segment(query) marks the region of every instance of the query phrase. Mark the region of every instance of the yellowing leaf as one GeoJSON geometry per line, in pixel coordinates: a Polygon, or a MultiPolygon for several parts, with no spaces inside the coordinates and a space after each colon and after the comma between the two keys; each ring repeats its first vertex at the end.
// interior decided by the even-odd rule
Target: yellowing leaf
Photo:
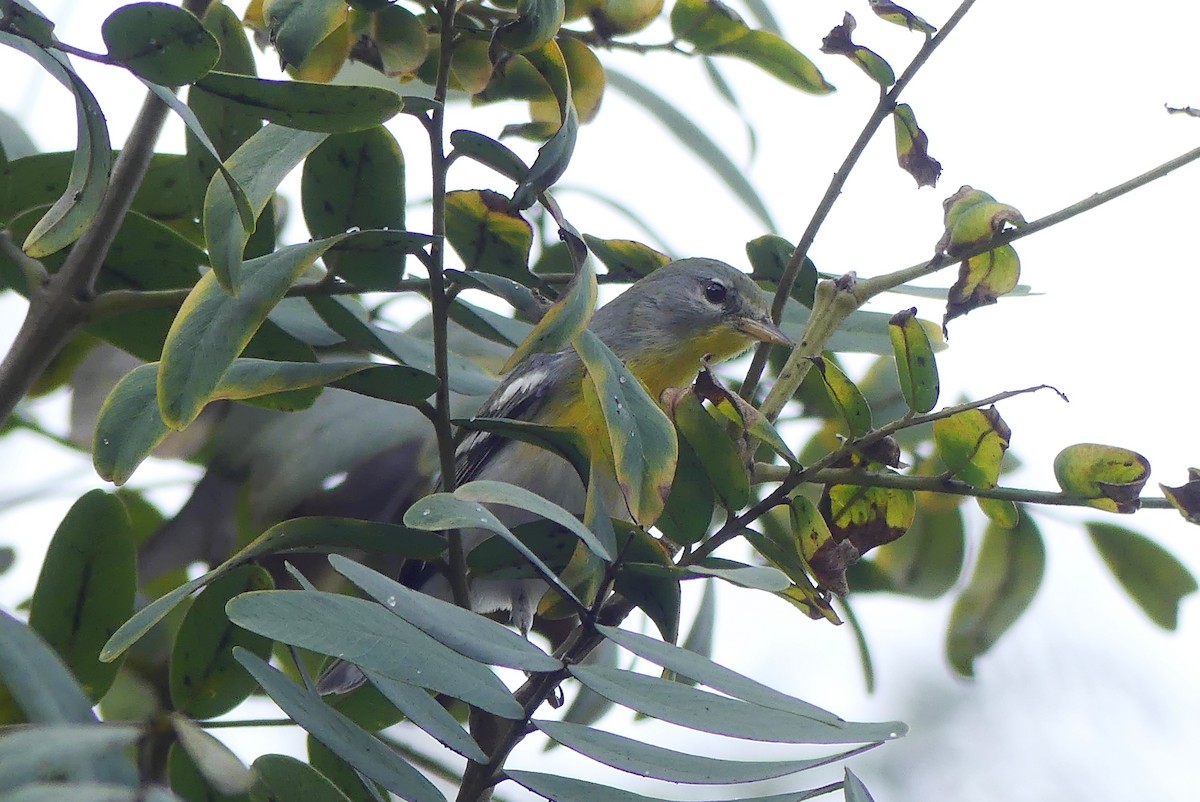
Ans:
{"type": "Polygon", "coordinates": [[[718,0],[678,0],[672,8],[670,15],[671,30],[677,38],[690,43],[701,53],[708,53],[745,35],[751,30],[736,12],[718,0]]]}
{"type": "Polygon", "coordinates": [[[765,30],[753,30],[743,36],[714,50],[715,54],[735,56],[744,59],[793,87],[812,94],[827,94],[835,90],[811,61],[780,36],[765,30]]]}
{"type": "Polygon", "coordinates": [[[939,251],[953,257],[978,248],[990,242],[999,234],[1008,229],[1024,226],[1026,221],[1015,207],[997,202],[990,194],[965,185],[943,202],[945,232],[938,244],[939,251]]]}
{"type": "Polygon", "coordinates": [[[967,313],[981,306],[994,304],[1000,295],[1006,294],[1016,287],[1020,274],[1020,262],[1016,252],[1009,244],[969,258],[961,263],[957,279],[949,292],[943,326],[950,320],[967,313]]]}
{"type": "Polygon", "coordinates": [[[887,0],[869,0],[869,4],[873,12],[880,18],[906,28],[911,31],[915,31],[930,35],[937,31],[936,27],[910,11],[887,0]]]}
{"type": "Polygon", "coordinates": [[[916,180],[918,186],[935,186],[942,170],[942,164],[928,154],[928,136],[917,124],[912,108],[907,104],[899,104],[892,113],[895,131],[897,156],[900,166],[916,180]]]}
{"type": "Polygon", "coordinates": [[[861,437],[872,429],[871,409],[861,391],[842,371],[833,360],[817,356],[812,361],[822,380],[832,403],[845,425],[845,432],[852,438],[861,437]]]}
{"type": "Polygon", "coordinates": [[[670,261],[670,257],[645,244],[631,240],[617,239],[606,240],[585,234],[584,239],[590,249],[606,267],[610,276],[620,276],[635,280],[647,275],[670,261]]]}
{"type": "Polygon", "coordinates": [[[975,487],[990,488],[995,486],[1001,471],[1001,462],[1009,444],[1011,430],[993,407],[986,409],[972,409],[933,422],[934,437],[940,459],[954,475],[975,487]]]}
{"type": "Polygon", "coordinates": [[[894,72],[888,63],[878,54],[866,47],[853,43],[851,35],[856,26],[856,22],[853,16],[847,12],[841,25],[835,27],[823,40],[821,49],[824,53],[843,55],[847,57],[882,87],[886,88],[894,84],[896,80],[894,72]]]}
{"type": "Polygon", "coordinates": [[[531,353],[552,352],[564,348],[585,331],[594,311],[598,295],[598,284],[591,261],[584,260],[566,293],[554,305],[549,308],[526,338],[512,353],[502,369],[505,373],[531,353]]]}
{"type": "Polygon", "coordinates": [[[446,200],[446,237],[462,259],[466,268],[501,275],[523,284],[529,284],[532,280],[527,266],[533,237],[532,227],[519,213],[512,211],[509,199],[491,190],[472,190],[447,193],[446,200]]]}
{"type": "Polygon", "coordinates": [[[1063,449],[1054,459],[1054,472],[1060,486],[1065,492],[1091,499],[1089,506],[1112,512],[1131,513],[1140,508],[1140,493],[1150,474],[1150,466],[1146,458],[1128,449],[1096,444],[1076,444],[1063,449]]]}
{"type": "Polygon", "coordinates": [[[940,390],[940,383],[932,345],[927,332],[916,315],[914,307],[897,313],[890,318],[888,328],[895,355],[901,389],[910,409],[918,413],[928,413],[936,404],[940,390]]]}

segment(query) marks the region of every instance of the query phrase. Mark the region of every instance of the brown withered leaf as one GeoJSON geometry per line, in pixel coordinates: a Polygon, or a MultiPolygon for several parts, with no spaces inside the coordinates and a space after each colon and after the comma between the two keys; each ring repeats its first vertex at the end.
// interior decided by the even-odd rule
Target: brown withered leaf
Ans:
{"type": "Polygon", "coordinates": [[[1192,468],[1188,471],[1189,479],[1184,485],[1177,487],[1170,487],[1160,484],[1164,494],[1171,503],[1184,517],[1189,523],[1200,524],[1200,469],[1192,468]]]}
{"type": "Polygon", "coordinates": [[[942,171],[942,164],[928,154],[928,136],[917,124],[914,113],[908,104],[899,104],[893,112],[896,138],[897,157],[899,165],[914,178],[919,186],[935,186],[942,171]]]}

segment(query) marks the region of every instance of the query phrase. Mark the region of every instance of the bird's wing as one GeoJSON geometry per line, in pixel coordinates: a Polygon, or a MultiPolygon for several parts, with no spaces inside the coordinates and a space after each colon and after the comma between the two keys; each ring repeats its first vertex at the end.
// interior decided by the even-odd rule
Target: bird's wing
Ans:
{"type": "MultiPolygon", "coordinates": [[[[518,365],[477,411],[476,417],[534,421],[557,385],[563,382],[570,371],[562,369],[569,356],[567,352],[532,355],[518,365]]],[[[456,486],[476,479],[482,467],[511,442],[509,438],[483,431],[467,433],[457,448],[455,458],[455,470],[456,486]]]]}

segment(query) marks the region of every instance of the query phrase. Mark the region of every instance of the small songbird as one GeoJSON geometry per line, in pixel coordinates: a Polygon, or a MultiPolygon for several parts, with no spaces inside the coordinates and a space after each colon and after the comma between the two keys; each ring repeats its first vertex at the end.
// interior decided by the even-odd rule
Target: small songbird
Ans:
{"type": "MultiPolygon", "coordinates": [[[[670,263],[641,279],[594,313],[589,326],[657,400],[665,389],[687,386],[704,364],[722,361],[745,351],[756,341],[791,346],[791,341],[771,320],[768,298],[747,275],[724,263],[706,258],[689,258],[670,263]]],[[[571,346],[557,352],[531,355],[516,366],[477,411],[478,417],[507,418],[575,429],[588,443],[607,443],[607,431],[597,403],[587,400],[585,368],[575,350],[571,346]]],[[[579,516],[584,512],[585,489],[574,469],[561,457],[544,449],[487,432],[473,432],[463,439],[456,454],[456,483],[485,479],[501,481],[527,488],[579,516]]],[[[547,586],[543,580],[471,578],[469,586],[472,606],[476,612],[511,610],[511,620],[524,634],[529,630],[537,605],[547,586]]],[[[346,692],[362,682],[361,671],[339,661],[322,676],[318,688],[323,692],[346,692]]],[[[596,472],[609,513],[620,516],[625,510],[611,467],[596,472]]],[[[497,505],[492,512],[509,528],[534,520],[533,513],[497,505]]],[[[469,551],[492,534],[487,530],[462,530],[464,549],[469,551]]],[[[439,575],[420,589],[448,598],[448,582],[439,575]]]]}

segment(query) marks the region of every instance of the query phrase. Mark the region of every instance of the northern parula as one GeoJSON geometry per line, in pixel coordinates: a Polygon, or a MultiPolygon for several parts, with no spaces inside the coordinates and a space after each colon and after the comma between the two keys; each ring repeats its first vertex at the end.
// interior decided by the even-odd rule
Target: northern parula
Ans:
{"type": "MultiPolygon", "coordinates": [[[[755,341],[791,346],[791,340],[771,321],[768,298],[748,276],[725,263],[703,257],[675,261],[645,276],[595,312],[589,326],[657,400],[665,389],[685,386],[692,381],[703,364],[724,360],[746,351],[755,341]]],[[[598,402],[586,392],[589,382],[580,358],[571,346],[557,352],[531,355],[516,366],[481,406],[476,416],[509,418],[572,428],[593,445],[609,442],[598,402]]],[[[564,459],[547,450],[487,432],[472,432],[462,440],[456,453],[456,481],[459,485],[478,479],[498,480],[527,488],[577,515],[582,515],[586,491],[574,469],[564,459]]],[[[525,634],[530,628],[536,607],[547,586],[543,579],[470,579],[471,607],[479,613],[510,609],[512,622],[525,634]]],[[[361,672],[338,663],[321,678],[321,692],[345,692],[361,682],[361,672]]],[[[608,511],[616,516],[627,512],[611,469],[597,472],[608,511]]],[[[530,522],[536,515],[513,507],[493,506],[491,511],[509,528],[530,522]]],[[[468,552],[491,535],[490,531],[465,529],[461,531],[464,548],[468,552]]],[[[446,577],[438,575],[420,588],[447,599],[450,594],[446,577]]]]}

